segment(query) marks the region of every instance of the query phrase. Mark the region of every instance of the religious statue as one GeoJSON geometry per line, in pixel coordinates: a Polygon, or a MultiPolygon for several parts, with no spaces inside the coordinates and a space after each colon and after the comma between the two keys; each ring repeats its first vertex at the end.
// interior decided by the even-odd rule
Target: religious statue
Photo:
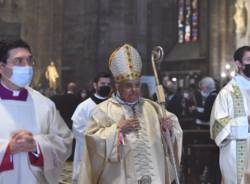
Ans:
{"type": "Polygon", "coordinates": [[[241,36],[241,37],[245,36],[245,35],[247,31],[247,18],[248,14],[246,6],[246,2],[245,1],[240,4],[238,1],[235,5],[235,13],[233,17],[234,19],[235,25],[236,27],[235,32],[241,36]]]}
{"type": "Polygon", "coordinates": [[[58,74],[57,70],[53,61],[51,61],[49,65],[47,67],[45,72],[45,76],[49,83],[49,88],[55,90],[56,90],[57,84],[57,79],[59,78],[59,74],[58,74]]]}

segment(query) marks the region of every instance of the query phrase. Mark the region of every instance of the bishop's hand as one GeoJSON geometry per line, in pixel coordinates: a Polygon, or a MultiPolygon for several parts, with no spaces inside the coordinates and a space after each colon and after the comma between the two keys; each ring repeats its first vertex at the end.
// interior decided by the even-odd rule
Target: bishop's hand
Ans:
{"type": "Polygon", "coordinates": [[[118,122],[117,127],[117,128],[121,130],[121,132],[126,134],[127,133],[131,132],[135,132],[139,130],[140,128],[140,124],[138,120],[139,119],[133,118],[129,119],[125,119],[124,117],[118,122]]]}
{"type": "Polygon", "coordinates": [[[172,129],[174,121],[173,123],[173,120],[170,118],[172,117],[165,117],[160,119],[161,129],[164,131],[168,130],[166,129],[171,130],[172,129]]]}

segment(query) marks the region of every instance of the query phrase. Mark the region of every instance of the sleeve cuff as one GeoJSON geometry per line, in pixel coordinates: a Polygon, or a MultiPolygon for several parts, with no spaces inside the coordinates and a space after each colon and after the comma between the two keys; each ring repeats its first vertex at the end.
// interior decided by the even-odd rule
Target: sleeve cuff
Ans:
{"type": "Polygon", "coordinates": [[[42,167],[44,162],[43,156],[39,145],[37,144],[36,150],[32,152],[27,153],[29,154],[29,158],[32,165],[40,167],[42,167]]]}
{"type": "Polygon", "coordinates": [[[120,130],[119,128],[118,133],[118,144],[121,145],[125,145],[124,137],[121,131],[120,130]]]}
{"type": "Polygon", "coordinates": [[[10,149],[10,145],[8,145],[2,161],[0,167],[0,172],[1,172],[14,169],[13,160],[13,155],[11,153],[10,149]]]}

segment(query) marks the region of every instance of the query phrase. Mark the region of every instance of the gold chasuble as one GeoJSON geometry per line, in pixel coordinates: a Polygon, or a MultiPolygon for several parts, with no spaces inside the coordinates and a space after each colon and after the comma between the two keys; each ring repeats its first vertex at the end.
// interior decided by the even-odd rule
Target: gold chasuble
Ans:
{"type": "MultiPolygon", "coordinates": [[[[81,165],[79,184],[164,184],[171,184],[174,178],[173,169],[169,157],[167,149],[163,143],[163,139],[160,128],[161,107],[153,101],[142,98],[139,99],[138,103],[131,106],[121,101],[117,96],[113,95],[111,98],[97,106],[92,115],[91,121],[86,131],[85,138],[86,144],[84,156],[81,165]],[[122,134],[117,128],[117,123],[123,118],[127,119],[135,117],[139,120],[141,128],[137,132],[133,132],[122,134]]],[[[168,117],[170,117],[174,122],[173,128],[171,130],[171,137],[174,148],[174,152],[178,165],[180,162],[182,147],[182,131],[175,115],[168,112],[166,112],[168,117]]]]}

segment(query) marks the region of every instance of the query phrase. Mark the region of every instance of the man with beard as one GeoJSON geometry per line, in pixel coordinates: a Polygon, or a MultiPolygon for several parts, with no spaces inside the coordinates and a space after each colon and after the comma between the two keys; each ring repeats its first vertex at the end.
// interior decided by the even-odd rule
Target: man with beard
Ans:
{"type": "Polygon", "coordinates": [[[141,91],[141,87],[140,80],[142,65],[141,57],[136,49],[126,44],[112,52],[109,61],[109,67],[114,77],[115,81],[116,92],[112,94],[112,97],[101,103],[93,110],[88,127],[85,132],[85,143],[84,153],[79,176],[79,184],[171,184],[174,178],[172,164],[169,159],[168,148],[163,140],[165,140],[163,131],[170,129],[174,153],[178,166],[180,160],[182,143],[182,131],[175,115],[162,109],[160,105],[148,99],[140,97],[141,91]],[[163,119],[163,112],[167,116],[163,119]]]}
{"type": "Polygon", "coordinates": [[[106,100],[108,97],[111,90],[111,75],[108,73],[102,72],[97,75],[94,80],[93,86],[95,90],[95,93],[90,97],[78,105],[71,119],[72,119],[73,123],[73,131],[76,142],[74,155],[73,168],[73,172],[72,177],[73,183],[77,183],[77,180],[79,173],[80,164],[83,152],[84,140],[83,138],[85,129],[86,127],[92,111],[95,107],[96,105],[106,100]]]}
{"type": "Polygon", "coordinates": [[[250,176],[250,165],[249,146],[249,142],[250,134],[249,136],[250,110],[250,46],[244,46],[236,50],[234,54],[234,60],[237,67],[238,71],[237,75],[220,91],[214,103],[211,115],[210,128],[211,137],[220,148],[220,166],[223,179],[225,184],[248,184],[250,176]]]}

